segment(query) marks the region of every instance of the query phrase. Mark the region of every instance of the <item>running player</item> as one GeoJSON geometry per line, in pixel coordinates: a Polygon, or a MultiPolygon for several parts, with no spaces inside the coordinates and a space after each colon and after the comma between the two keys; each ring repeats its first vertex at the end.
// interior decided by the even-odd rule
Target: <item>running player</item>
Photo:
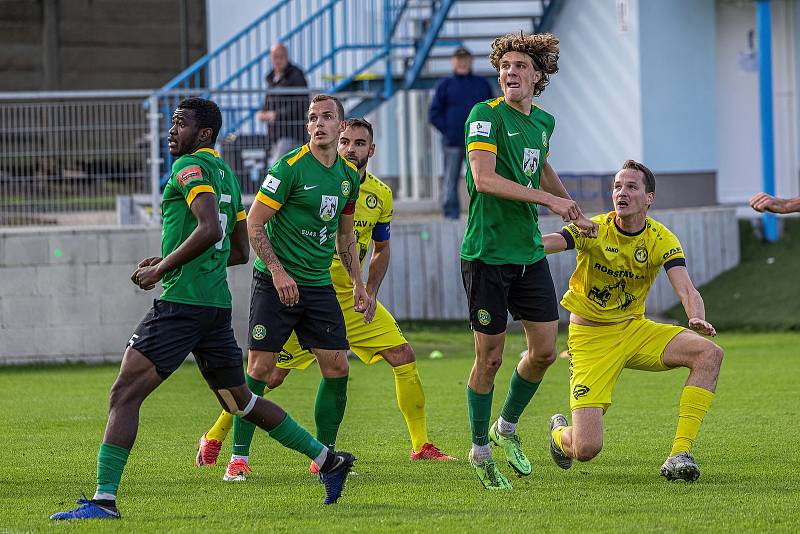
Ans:
{"type": "Polygon", "coordinates": [[[569,330],[571,427],[563,414],[556,414],[551,419],[550,451],[556,464],[567,470],[574,459],[587,462],[599,453],[603,445],[603,417],[611,404],[612,394],[617,379],[624,368],[657,372],[685,366],[691,370],[681,395],[677,429],[670,454],[661,468],[661,475],[668,479],[697,480],[700,470],[690,451],[713,398],[723,355],[722,349],[701,335],[716,336],[715,328],[706,321],[703,300],[690,279],[680,241],[663,225],[646,215],[655,198],[655,177],[643,164],[628,159],[617,174],[613,186],[614,211],[592,218],[600,225],[597,239],[586,239],[575,225],[569,225],[562,232],[543,236],[544,246],[548,253],[577,248],[577,265],[561,304],[571,312],[569,330]],[[646,297],[661,267],[665,271],[687,314],[689,330],[676,326],[656,323],[644,317],[646,297]]]}
{"type": "Polygon", "coordinates": [[[465,126],[467,157],[467,186],[470,197],[467,225],[461,249],[462,275],[468,301],[470,326],[474,332],[476,358],[468,381],[467,396],[472,435],[471,464],[486,489],[511,489],[511,484],[495,465],[489,443],[501,446],[510,465],[521,477],[531,473],[531,465],[521,449],[516,429],[520,416],[533,397],[547,369],[555,359],[558,311],[554,287],[541,242],[536,205],[544,205],[567,221],[574,221],[589,234],[596,230],[596,225],[584,217],[576,203],[571,200],[557,174],[547,161],[554,124],[554,117],[532,103],[532,98],[542,93],[549,81],[549,76],[558,70],[558,39],[551,34],[529,35],[520,32],[499,37],[493,41],[490,60],[499,73],[499,82],[504,96],[474,105],[465,126]],[[507,398],[497,421],[489,429],[495,376],[501,364],[508,312],[517,320],[522,320],[529,348],[513,373],[507,398]]]}
{"type": "Polygon", "coordinates": [[[177,157],[163,195],[162,210],[163,225],[162,256],[142,259],[130,280],[144,290],[151,290],[161,280],[164,291],[129,339],[118,376],[111,390],[108,422],[97,460],[97,488],[93,499],[80,499],[78,509],[52,514],[51,519],[119,519],[120,515],[116,503],[117,490],[138,430],[139,409],[144,400],[179,367],[189,353],[193,353],[200,370],[222,406],[268,431],[271,436],[286,446],[303,453],[321,465],[326,492],[325,504],[337,501],[354,459],[350,453],[334,453],[313,438],[276,404],[257,397],[246,388],[241,363],[242,355],[234,337],[231,321],[231,297],[226,276],[226,266],[247,262],[249,255],[245,217],[237,179],[213,148],[223,121],[216,103],[204,99],[191,98],[182,101],[174,112],[169,137],[169,152],[177,157]]]}
{"type": "MultiPolygon", "coordinates": [[[[251,299],[249,348],[246,381],[249,388],[257,395],[262,396],[273,364],[294,329],[301,346],[312,351],[317,358],[322,376],[315,403],[315,417],[318,439],[323,443],[334,443],[344,414],[349,370],[347,358],[348,344],[344,319],[336,297],[329,271],[334,251],[338,251],[342,266],[352,281],[353,309],[362,314],[372,305],[361,277],[356,241],[353,230],[353,215],[360,185],[357,167],[336,152],[343,119],[343,105],[334,97],[320,94],[313,98],[309,106],[307,128],[311,139],[309,143],[286,154],[271,168],[260,189],[247,218],[250,243],[258,255],[255,265],[251,299]]],[[[254,429],[253,423],[237,417],[234,421],[234,454],[224,476],[225,481],[244,480],[249,471],[248,452],[254,429]]]]}
{"type": "MultiPolygon", "coordinates": [[[[357,167],[361,183],[354,217],[360,262],[364,261],[371,242],[373,247],[366,286],[367,291],[371,298],[371,305],[363,315],[354,310],[353,285],[338,257],[334,256],[330,271],[338,302],[344,314],[351,350],[367,365],[384,359],[394,371],[397,402],[406,422],[412,443],[411,460],[452,460],[432,444],[428,438],[424,394],[416,364],[414,352],[400,331],[395,320],[377,299],[377,293],[389,265],[390,222],[393,214],[391,189],[366,170],[369,159],[374,155],[373,126],[365,119],[349,119],[339,139],[339,152],[357,167]]],[[[313,353],[300,347],[296,334],[293,333],[267,374],[265,394],[281,385],[291,369],[305,369],[316,359],[313,353]]],[[[233,414],[223,411],[214,425],[201,439],[196,459],[197,465],[215,465],[221,445],[233,423],[233,414]]],[[[240,452],[249,453],[243,448],[250,443],[237,443],[240,452]]],[[[312,474],[318,467],[311,463],[312,474]]]]}

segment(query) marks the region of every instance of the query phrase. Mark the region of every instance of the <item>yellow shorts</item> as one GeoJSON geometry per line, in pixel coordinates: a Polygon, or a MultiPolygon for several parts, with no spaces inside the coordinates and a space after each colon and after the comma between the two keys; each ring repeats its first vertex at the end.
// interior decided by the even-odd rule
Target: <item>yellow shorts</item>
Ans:
{"type": "Polygon", "coordinates": [[[634,319],[622,323],[606,326],[587,326],[569,323],[568,347],[570,358],[570,406],[572,410],[579,408],[600,407],[605,412],[611,404],[612,393],[617,380],[623,368],[651,371],[662,371],[670,369],[662,361],[663,352],[668,343],[685,328],[671,325],[656,323],[647,319],[634,319]]]}
{"type": "MultiPolygon", "coordinates": [[[[384,306],[378,301],[374,320],[366,325],[363,320],[363,314],[355,311],[352,289],[337,292],[337,299],[343,311],[350,348],[365,364],[372,364],[382,359],[381,352],[407,343],[396,321],[384,306]]],[[[277,358],[277,367],[285,369],[305,369],[316,360],[316,356],[309,351],[301,348],[296,335],[294,331],[277,358]]]]}

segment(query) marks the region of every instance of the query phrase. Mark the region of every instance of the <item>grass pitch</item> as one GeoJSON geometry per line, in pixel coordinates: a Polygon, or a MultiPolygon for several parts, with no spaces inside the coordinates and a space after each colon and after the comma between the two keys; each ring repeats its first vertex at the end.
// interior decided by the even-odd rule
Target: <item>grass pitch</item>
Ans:
{"type": "MultiPolygon", "coordinates": [[[[623,372],[606,419],[606,447],[596,460],[562,471],[549,460],[547,424],[551,413],[568,410],[567,361],[558,359],[523,417],[518,431],[535,469],[530,477],[518,479],[504,462],[497,462],[515,485],[512,492],[485,492],[465,459],[470,439],[464,387],[471,366],[471,334],[465,329],[409,329],[408,336],[418,352],[427,401],[430,434],[437,445],[462,459],[452,463],[409,463],[407,432],[395,403],[392,373],[384,362],[368,367],[352,362],[348,407],[338,444],[360,458],[339,505],[322,507],[323,489],[307,472],[308,460],[257,433],[250,458],[254,473],[244,484],[223,483],[222,476],[231,441],[225,444],[218,467],[199,469],[193,466],[197,440],[220,410],[192,363],[184,366],[144,403],[139,434],[119,491],[122,522],[50,523],[50,513],[72,508],[81,491],[93,495],[95,455],[105,424],[108,391],[118,369],[114,365],[0,369],[0,422],[4,445],[0,460],[0,532],[49,531],[201,532],[266,531],[341,532],[347,531],[462,532],[775,531],[796,531],[800,522],[798,491],[800,479],[797,379],[800,374],[800,334],[722,334],[718,341],[727,350],[719,389],[694,451],[703,471],[697,483],[666,482],[657,473],[669,450],[676,422],[679,393],[688,371],[680,370],[665,373],[623,372]],[[444,359],[431,360],[426,357],[434,348],[444,352],[444,359]]],[[[313,403],[319,372],[315,367],[291,374],[282,388],[270,395],[308,428],[313,428],[313,403]]],[[[510,336],[494,400],[495,416],[499,412],[517,354],[524,347],[521,333],[510,336]]]]}

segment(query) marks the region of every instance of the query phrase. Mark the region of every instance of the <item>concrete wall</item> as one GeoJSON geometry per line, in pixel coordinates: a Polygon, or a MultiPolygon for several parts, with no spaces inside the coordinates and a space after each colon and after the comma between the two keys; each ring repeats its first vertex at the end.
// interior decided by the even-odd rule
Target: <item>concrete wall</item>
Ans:
{"type": "MultiPolygon", "coordinates": [[[[160,229],[141,227],[107,228],[14,230],[0,232],[0,365],[45,362],[119,360],[136,325],[159,294],[158,290],[147,292],[137,289],[129,280],[137,261],[160,252],[160,229]]],[[[466,305],[460,274],[459,250],[465,222],[434,219],[396,222],[393,229],[391,266],[378,297],[398,319],[465,319],[466,305]]],[[[719,209],[655,212],[654,216],[676,231],[686,250],[690,272],[698,286],[739,263],[739,236],[733,210],[719,209]]],[[[229,270],[229,280],[234,298],[234,325],[237,337],[243,344],[247,338],[251,266],[239,266],[229,270]]],[[[558,293],[564,292],[574,265],[573,252],[550,257],[550,265],[558,293]]],[[[657,313],[677,302],[664,276],[660,275],[648,299],[648,312],[657,313]]],[[[556,231],[561,225],[559,218],[547,217],[542,220],[543,231],[556,231]]]]}

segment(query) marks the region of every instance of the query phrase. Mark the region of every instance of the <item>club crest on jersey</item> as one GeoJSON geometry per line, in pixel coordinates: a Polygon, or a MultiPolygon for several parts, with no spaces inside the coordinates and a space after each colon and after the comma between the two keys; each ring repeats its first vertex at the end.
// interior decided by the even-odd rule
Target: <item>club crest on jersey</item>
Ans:
{"type": "Polygon", "coordinates": [[[648,258],[648,254],[646,248],[640,246],[635,249],[634,255],[634,259],[639,263],[645,263],[648,258]]]}
{"type": "Polygon", "coordinates": [[[367,196],[366,200],[366,204],[368,208],[373,209],[377,206],[378,202],[377,196],[371,193],[367,196]]]}
{"type": "Polygon", "coordinates": [[[177,176],[177,180],[180,186],[183,187],[189,182],[195,179],[202,178],[202,172],[200,166],[194,165],[181,170],[177,176]]]}
{"type": "Polygon", "coordinates": [[[324,221],[327,222],[333,219],[337,211],[339,198],[338,196],[322,195],[321,200],[319,214],[320,218],[324,221]]]}
{"type": "Polygon", "coordinates": [[[524,150],[522,169],[524,174],[530,178],[535,174],[538,169],[539,165],[540,153],[539,149],[527,148],[527,146],[524,150]]]}
{"type": "Polygon", "coordinates": [[[349,197],[350,196],[351,186],[350,182],[348,180],[344,180],[343,182],[342,180],[341,187],[342,193],[345,197],[349,197]]]}

